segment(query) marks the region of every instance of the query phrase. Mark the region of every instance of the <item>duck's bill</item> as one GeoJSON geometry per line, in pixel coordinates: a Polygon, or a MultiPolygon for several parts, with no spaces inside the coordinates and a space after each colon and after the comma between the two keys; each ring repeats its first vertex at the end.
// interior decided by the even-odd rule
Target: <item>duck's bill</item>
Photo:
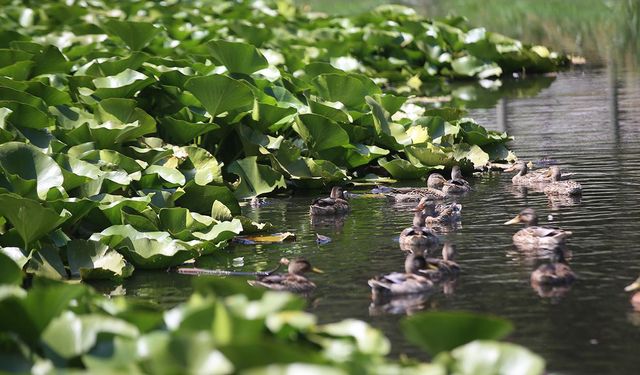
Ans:
{"type": "Polygon", "coordinates": [[[521,219],[519,215],[504,223],[504,225],[508,225],[520,223],[521,221],[521,219]]]}
{"type": "Polygon", "coordinates": [[[640,280],[638,280],[633,283],[625,287],[625,291],[629,292],[632,291],[639,290],[640,288],[640,280]]]}
{"type": "Polygon", "coordinates": [[[311,272],[318,273],[318,274],[322,274],[325,272],[323,271],[322,270],[315,267],[314,266],[311,270],[311,272]]]}

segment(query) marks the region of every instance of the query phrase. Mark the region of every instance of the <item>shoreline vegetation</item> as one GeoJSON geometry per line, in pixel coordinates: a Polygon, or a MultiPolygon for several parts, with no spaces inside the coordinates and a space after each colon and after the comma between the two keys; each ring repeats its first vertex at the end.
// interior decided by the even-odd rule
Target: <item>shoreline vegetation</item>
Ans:
{"type": "MultiPolygon", "coordinates": [[[[44,372],[62,368],[102,371],[232,373],[273,363],[308,362],[310,371],[329,371],[316,365],[333,366],[334,373],[375,372],[383,368],[439,374],[473,363],[495,369],[523,360],[530,374],[543,372],[543,360],[517,345],[473,339],[500,339],[510,330],[508,322],[489,323],[488,333],[439,344],[433,364],[387,362],[388,341],[365,323],[353,321],[317,326],[313,315],[300,311],[301,301],[287,294],[257,293],[227,281],[211,281],[184,303],[166,312],[121,298],[109,299],[68,280],[122,280],[138,269],[165,269],[217,251],[238,234],[258,232],[270,226],[241,217],[239,201],[287,189],[315,189],[352,182],[376,183],[381,181],[424,178],[429,171],[460,164],[467,168],[482,168],[489,162],[515,159],[507,146],[508,134],[487,130],[460,110],[429,99],[449,95],[453,81],[466,80],[484,87],[499,84],[501,77],[554,72],[568,64],[568,58],[541,45],[531,46],[481,28],[470,28],[461,17],[431,22],[405,7],[383,6],[357,16],[339,17],[303,12],[289,1],[225,1],[95,2],[44,1],[33,7],[26,1],[4,2],[0,19],[0,262],[3,276],[0,297],[0,345],[7,349],[2,370],[44,372]],[[483,349],[498,353],[494,363],[484,363],[483,349]]],[[[284,373],[287,368],[263,368],[250,373],[284,373]]],[[[468,316],[440,319],[479,320],[485,318],[468,316]]],[[[430,349],[436,344],[415,341],[430,349]]]]}

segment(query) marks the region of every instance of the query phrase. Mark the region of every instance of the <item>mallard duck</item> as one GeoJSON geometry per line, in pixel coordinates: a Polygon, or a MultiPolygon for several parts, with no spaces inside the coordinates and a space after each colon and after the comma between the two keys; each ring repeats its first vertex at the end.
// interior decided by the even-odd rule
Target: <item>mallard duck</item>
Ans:
{"type": "Polygon", "coordinates": [[[525,185],[534,184],[547,183],[551,182],[551,178],[550,173],[548,169],[542,169],[534,171],[529,171],[528,163],[520,162],[515,164],[511,167],[504,170],[506,172],[515,171],[519,171],[516,175],[512,177],[512,183],[515,185],[525,185]]]}
{"type": "Polygon", "coordinates": [[[372,290],[373,298],[375,300],[384,295],[391,296],[425,293],[431,291],[434,285],[427,277],[420,275],[420,271],[426,267],[426,262],[423,256],[415,253],[408,255],[405,261],[405,273],[396,272],[386,275],[381,275],[369,280],[368,283],[372,290]]]}
{"type": "Polygon", "coordinates": [[[430,229],[425,226],[425,217],[422,212],[422,209],[416,208],[413,220],[413,225],[410,227],[403,230],[400,235],[399,240],[401,247],[405,246],[409,248],[415,246],[429,246],[437,244],[439,240],[436,234],[430,229]]]}
{"type": "Polygon", "coordinates": [[[384,194],[388,199],[397,202],[409,202],[418,201],[424,197],[432,199],[441,200],[447,198],[447,194],[440,189],[448,182],[440,173],[432,173],[427,179],[427,187],[423,188],[405,188],[383,187],[378,187],[373,191],[384,194]]]}
{"type": "Polygon", "coordinates": [[[625,291],[630,292],[635,291],[639,291],[635,293],[631,297],[630,301],[635,311],[640,311],[640,277],[638,277],[638,279],[631,284],[626,287],[625,286],[625,291]]]}
{"type": "Polygon", "coordinates": [[[434,281],[440,281],[447,278],[455,277],[460,272],[460,267],[454,260],[456,253],[455,245],[447,241],[442,248],[442,258],[431,258],[427,256],[425,250],[425,258],[428,269],[424,272],[428,277],[434,281]]]}
{"type": "Polygon", "coordinates": [[[577,182],[573,180],[562,180],[562,174],[560,168],[556,166],[550,167],[551,181],[553,181],[544,188],[544,193],[548,195],[565,195],[574,196],[582,194],[582,189],[581,185],[577,182]]]}
{"type": "Polygon", "coordinates": [[[424,216],[425,225],[442,225],[451,223],[461,219],[461,215],[462,205],[457,203],[440,204],[436,205],[433,201],[427,198],[422,198],[419,203],[416,209],[422,212],[423,218],[424,216]]]}
{"type": "Polygon", "coordinates": [[[519,244],[542,247],[553,247],[564,244],[565,240],[573,233],[556,228],[538,226],[538,218],[534,210],[530,208],[526,208],[519,213],[516,217],[504,223],[506,225],[520,223],[524,223],[525,227],[517,232],[513,235],[513,242],[517,245],[519,244]]]}
{"type": "Polygon", "coordinates": [[[273,274],[266,276],[261,276],[254,280],[249,280],[248,283],[253,286],[259,286],[275,290],[288,291],[300,293],[304,293],[309,292],[315,289],[316,285],[302,274],[307,272],[322,273],[324,272],[314,267],[306,260],[302,258],[298,258],[291,260],[282,257],[279,264],[288,266],[288,272],[285,274],[273,274]]]}
{"type": "Polygon", "coordinates": [[[556,251],[551,259],[550,263],[540,265],[537,269],[532,272],[531,277],[531,282],[534,286],[559,286],[571,284],[575,279],[576,277],[574,273],[566,263],[562,251],[556,251]]]}
{"type": "Polygon", "coordinates": [[[469,184],[463,177],[459,166],[455,165],[452,169],[451,174],[451,179],[443,186],[442,191],[447,194],[462,194],[471,191],[471,188],[469,184]]]}
{"type": "Polygon", "coordinates": [[[334,186],[331,191],[329,198],[318,198],[313,201],[310,207],[310,215],[337,215],[347,213],[349,210],[349,204],[344,195],[342,188],[338,186],[334,186]]]}

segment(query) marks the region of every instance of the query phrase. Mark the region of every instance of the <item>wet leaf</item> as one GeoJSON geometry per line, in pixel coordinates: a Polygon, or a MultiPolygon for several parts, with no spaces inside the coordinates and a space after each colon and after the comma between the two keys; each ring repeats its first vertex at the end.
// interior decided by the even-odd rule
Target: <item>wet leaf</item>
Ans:
{"type": "Polygon", "coordinates": [[[237,236],[234,238],[234,242],[250,245],[256,244],[260,244],[279,243],[287,241],[296,241],[296,234],[289,232],[285,232],[283,233],[276,233],[269,235],[249,235],[237,236]]]}

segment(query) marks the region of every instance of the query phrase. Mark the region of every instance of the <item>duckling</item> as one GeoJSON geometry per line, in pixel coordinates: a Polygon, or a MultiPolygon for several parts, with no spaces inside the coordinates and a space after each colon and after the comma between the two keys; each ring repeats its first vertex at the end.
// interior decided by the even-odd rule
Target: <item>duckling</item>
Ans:
{"type": "Polygon", "coordinates": [[[550,168],[551,180],[552,182],[544,188],[544,193],[548,195],[565,195],[572,196],[581,195],[582,191],[581,185],[577,182],[573,180],[562,180],[562,174],[559,167],[555,166],[550,168]]]}
{"type": "Polygon", "coordinates": [[[457,166],[453,166],[451,173],[451,179],[443,186],[442,191],[446,194],[462,194],[471,191],[471,188],[469,184],[463,177],[459,166],[455,165],[457,166]]]}
{"type": "Polygon", "coordinates": [[[342,188],[338,186],[334,186],[331,191],[329,198],[318,198],[313,201],[310,207],[310,215],[338,215],[347,213],[349,210],[349,202],[345,198],[344,193],[342,188]]]}
{"type": "Polygon", "coordinates": [[[543,247],[553,247],[564,244],[566,239],[573,233],[556,228],[544,227],[538,226],[538,218],[534,210],[530,208],[525,208],[514,218],[504,223],[506,225],[515,224],[521,222],[525,224],[525,227],[514,234],[513,239],[514,244],[519,245],[525,245],[543,247]]]}
{"type": "Polygon", "coordinates": [[[640,312],[640,277],[638,277],[638,279],[631,284],[626,287],[625,286],[625,291],[630,292],[635,291],[639,291],[635,293],[631,297],[630,301],[634,309],[635,310],[640,312]]]}
{"type": "Polygon", "coordinates": [[[562,251],[556,251],[551,259],[550,263],[540,265],[537,269],[532,272],[531,277],[531,282],[533,286],[559,286],[571,284],[576,278],[575,274],[566,263],[562,251]]]}
{"type": "Polygon", "coordinates": [[[425,217],[422,212],[422,208],[416,208],[413,220],[413,225],[410,227],[403,230],[400,235],[399,240],[401,247],[426,246],[436,245],[440,240],[434,232],[425,226],[425,217]]]}
{"type": "Polygon", "coordinates": [[[432,281],[418,273],[427,266],[424,256],[414,253],[408,255],[405,261],[405,273],[396,272],[386,275],[377,276],[369,280],[368,283],[372,290],[373,299],[376,300],[382,295],[391,296],[425,293],[433,290],[434,285],[432,281]]]}
{"type": "Polygon", "coordinates": [[[248,283],[252,286],[258,286],[276,290],[300,293],[307,293],[315,289],[316,285],[302,274],[307,272],[322,273],[324,272],[312,266],[306,259],[298,258],[291,260],[281,257],[280,264],[288,267],[288,272],[285,274],[274,274],[266,276],[261,276],[254,280],[249,280],[248,283]]]}
{"type": "Polygon", "coordinates": [[[449,224],[458,220],[460,220],[461,216],[462,205],[457,203],[440,204],[436,205],[433,201],[427,198],[422,198],[419,203],[416,209],[421,211],[427,226],[432,225],[440,225],[449,224]]]}
{"type": "Polygon", "coordinates": [[[431,258],[427,257],[426,250],[424,255],[428,268],[424,273],[427,274],[430,279],[434,281],[440,281],[444,279],[455,277],[460,272],[460,267],[454,260],[456,253],[456,247],[450,241],[446,241],[442,249],[442,258],[431,258]]]}
{"type": "Polygon", "coordinates": [[[432,173],[427,179],[427,188],[403,188],[383,187],[379,187],[374,191],[376,192],[384,194],[389,200],[397,202],[407,202],[418,201],[424,197],[432,199],[441,200],[447,198],[448,195],[442,191],[443,186],[448,182],[440,173],[432,173]]]}

